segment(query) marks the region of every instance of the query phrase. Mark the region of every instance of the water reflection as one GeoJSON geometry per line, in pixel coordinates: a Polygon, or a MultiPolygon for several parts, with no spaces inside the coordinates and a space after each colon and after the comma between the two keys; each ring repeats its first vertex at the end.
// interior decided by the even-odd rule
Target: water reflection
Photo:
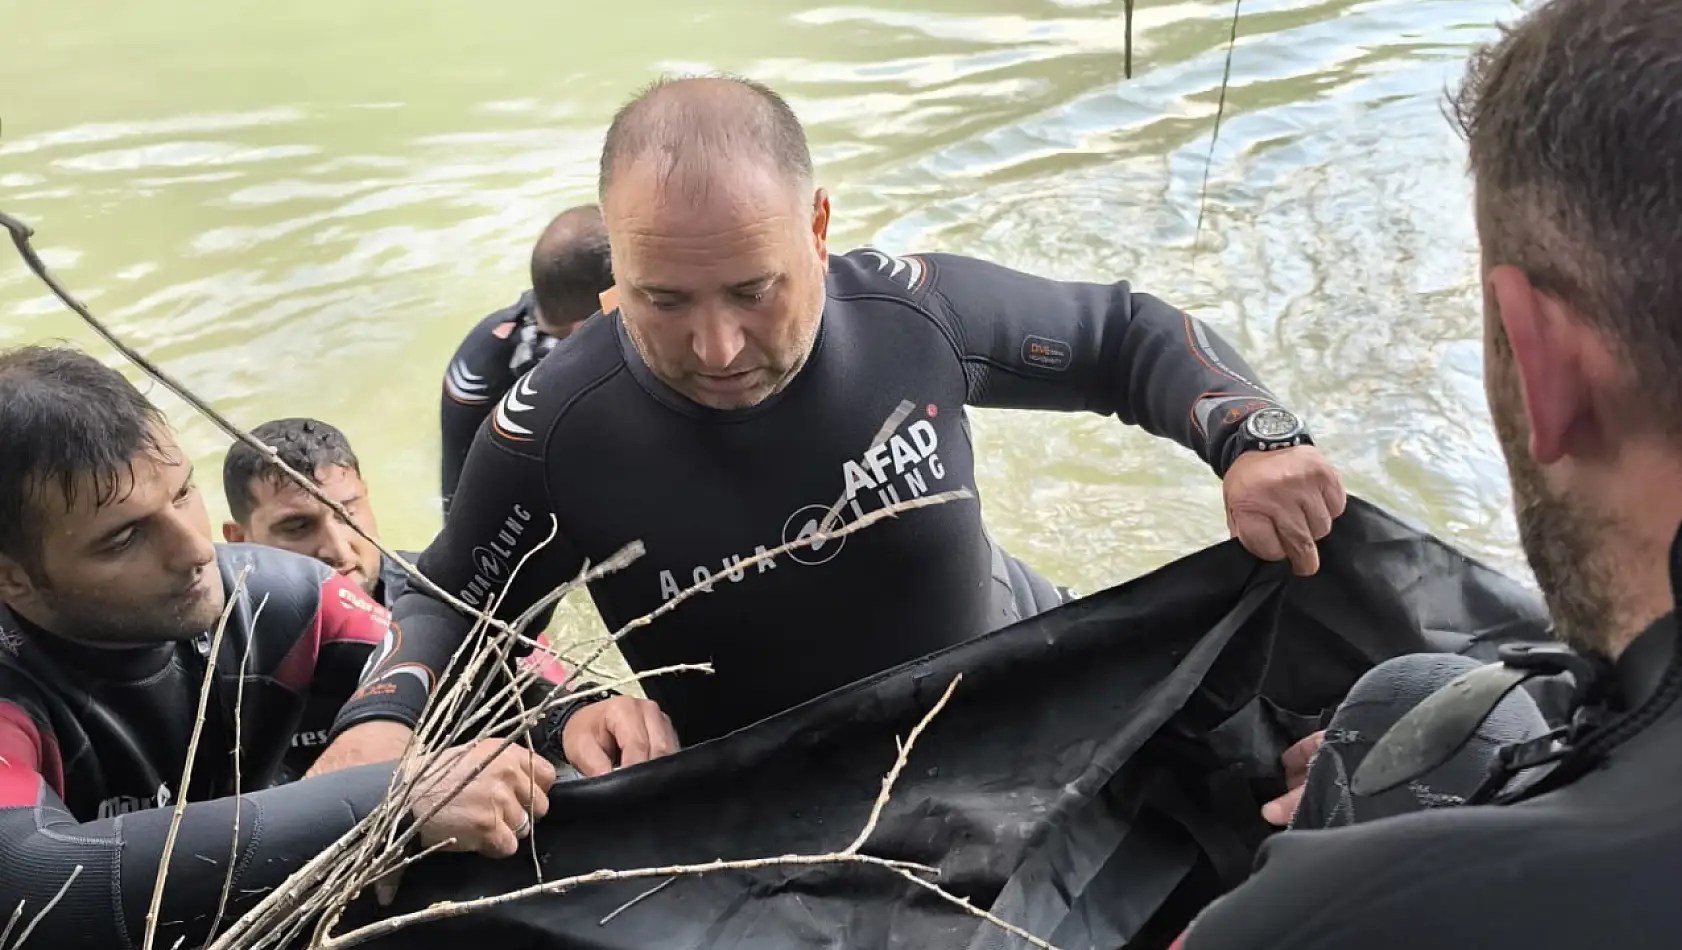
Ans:
{"type": "MultiPolygon", "coordinates": [[[[1476,283],[1460,149],[1438,107],[1467,47],[1516,8],[1510,0],[1247,0],[1200,237],[1193,242],[1232,4],[1141,3],[1135,24],[1135,78],[1123,78],[1121,0],[921,0],[912,6],[721,2],[699,11],[645,1],[576,14],[577,55],[557,63],[546,6],[506,0],[381,34],[325,30],[348,14],[327,0],[300,0],[282,9],[242,9],[256,24],[177,12],[211,40],[237,51],[272,32],[272,54],[249,60],[184,49],[196,72],[90,53],[80,58],[122,96],[52,100],[64,114],[0,139],[0,206],[36,225],[42,250],[71,286],[141,346],[248,426],[280,414],[317,414],[342,424],[365,455],[391,540],[419,546],[436,526],[436,394],[442,364],[468,324],[521,291],[530,239],[557,208],[592,199],[601,130],[621,98],[662,69],[684,66],[740,70],[785,90],[806,119],[836,205],[836,244],[966,252],[1053,277],[1128,281],[1202,315],[1235,340],[1282,395],[1305,410],[1354,489],[1521,573],[1481,390],[1476,283]],[[647,13],[656,25],[630,36],[623,18],[647,13]]],[[[1224,537],[1218,482],[1189,454],[1104,418],[978,412],[982,493],[998,536],[1059,579],[1092,590],[1224,537]]],[[[0,345],[54,336],[85,339],[19,266],[0,265],[0,345]]],[[[223,437],[164,398],[202,465],[219,465],[223,437]]],[[[28,56],[0,64],[8,88],[36,87],[48,66],[28,56]]],[[[83,40],[122,48],[118,28],[83,40]]]]}

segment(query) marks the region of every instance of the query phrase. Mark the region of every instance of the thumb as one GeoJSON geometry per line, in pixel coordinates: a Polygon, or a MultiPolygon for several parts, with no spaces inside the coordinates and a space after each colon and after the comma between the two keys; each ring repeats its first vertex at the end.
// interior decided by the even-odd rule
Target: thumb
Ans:
{"type": "Polygon", "coordinates": [[[1262,809],[1263,818],[1270,824],[1280,827],[1287,826],[1303,795],[1303,788],[1299,786],[1282,796],[1266,803],[1262,809]]]}

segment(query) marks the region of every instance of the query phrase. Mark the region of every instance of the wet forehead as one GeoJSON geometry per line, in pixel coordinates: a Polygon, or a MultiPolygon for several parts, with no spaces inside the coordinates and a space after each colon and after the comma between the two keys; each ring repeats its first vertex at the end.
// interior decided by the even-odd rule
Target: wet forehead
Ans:
{"type": "Polygon", "coordinates": [[[123,468],[99,477],[88,475],[74,479],[69,495],[59,479],[46,480],[37,487],[37,514],[41,521],[43,543],[50,549],[79,550],[99,543],[108,535],[160,511],[173,502],[191,476],[191,465],[168,434],[158,437],[157,451],[144,451],[123,468]]]}
{"type": "Polygon", "coordinates": [[[709,174],[701,181],[697,172],[662,175],[652,161],[634,163],[614,184],[606,212],[615,247],[616,270],[630,286],[676,287],[739,283],[778,270],[799,239],[803,225],[798,198],[788,182],[752,163],[709,174]]]}
{"type": "MultiPolygon", "coordinates": [[[[281,475],[277,481],[267,476],[254,478],[251,489],[254,502],[253,521],[273,522],[295,516],[324,517],[331,513],[328,508],[288,477],[281,475]]],[[[321,491],[334,501],[347,506],[363,498],[366,492],[364,483],[354,470],[340,466],[326,466],[313,473],[321,491]]]]}

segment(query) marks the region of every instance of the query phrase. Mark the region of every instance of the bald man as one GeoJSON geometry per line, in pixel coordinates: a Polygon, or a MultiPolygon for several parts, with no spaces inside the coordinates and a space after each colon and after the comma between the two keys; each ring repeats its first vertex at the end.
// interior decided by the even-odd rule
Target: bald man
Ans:
{"type": "MultiPolygon", "coordinates": [[[[791,108],[769,88],[736,79],[693,79],[659,83],[620,111],[606,134],[599,186],[619,287],[617,309],[586,325],[513,387],[478,433],[464,468],[458,500],[419,566],[470,605],[491,604],[513,569],[558,527],[556,537],[525,562],[497,609],[511,618],[577,570],[638,539],[648,554],[590,586],[596,608],[611,629],[651,612],[697,582],[709,591],[623,638],[620,649],[634,669],[710,661],[711,675],[665,676],[643,682],[686,744],[714,738],[848,684],[1022,619],[1021,585],[1034,582],[990,540],[976,500],[929,507],[748,567],[741,560],[811,532],[831,517],[853,522],[898,501],[976,484],[966,406],[1102,413],[1178,442],[1224,479],[1227,523],[1250,551],[1310,574],[1318,567],[1316,544],[1345,505],[1341,482],[1295,418],[1260,383],[1241,357],[1202,322],[1124,283],[1055,282],[956,254],[827,253],[828,197],[815,183],[806,137],[791,108]]],[[[335,751],[351,764],[404,737],[426,699],[420,677],[396,677],[344,708],[335,751]]],[[[368,672],[372,683],[404,663],[442,669],[471,624],[444,604],[417,591],[394,607],[405,636],[396,654],[368,672]]],[[[642,715],[583,707],[591,762],[637,763],[654,748],[642,715]]]]}
{"type": "Polygon", "coordinates": [[[441,406],[442,477],[441,488],[445,511],[453,497],[464,460],[478,426],[519,377],[600,308],[598,297],[613,286],[608,237],[598,205],[584,205],[565,210],[551,221],[534,246],[530,264],[531,289],[510,306],[487,315],[467,335],[454,354],[445,373],[441,406]]]}

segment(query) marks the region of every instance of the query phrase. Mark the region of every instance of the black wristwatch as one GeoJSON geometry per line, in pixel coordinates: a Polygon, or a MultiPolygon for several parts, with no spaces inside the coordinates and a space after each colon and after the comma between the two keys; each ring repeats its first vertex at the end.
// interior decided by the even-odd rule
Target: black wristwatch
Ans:
{"type": "Polygon", "coordinates": [[[1241,424],[1238,436],[1238,455],[1251,450],[1270,451],[1304,445],[1312,445],[1313,441],[1306,427],[1296,415],[1281,407],[1269,406],[1251,412],[1241,424]]]}

